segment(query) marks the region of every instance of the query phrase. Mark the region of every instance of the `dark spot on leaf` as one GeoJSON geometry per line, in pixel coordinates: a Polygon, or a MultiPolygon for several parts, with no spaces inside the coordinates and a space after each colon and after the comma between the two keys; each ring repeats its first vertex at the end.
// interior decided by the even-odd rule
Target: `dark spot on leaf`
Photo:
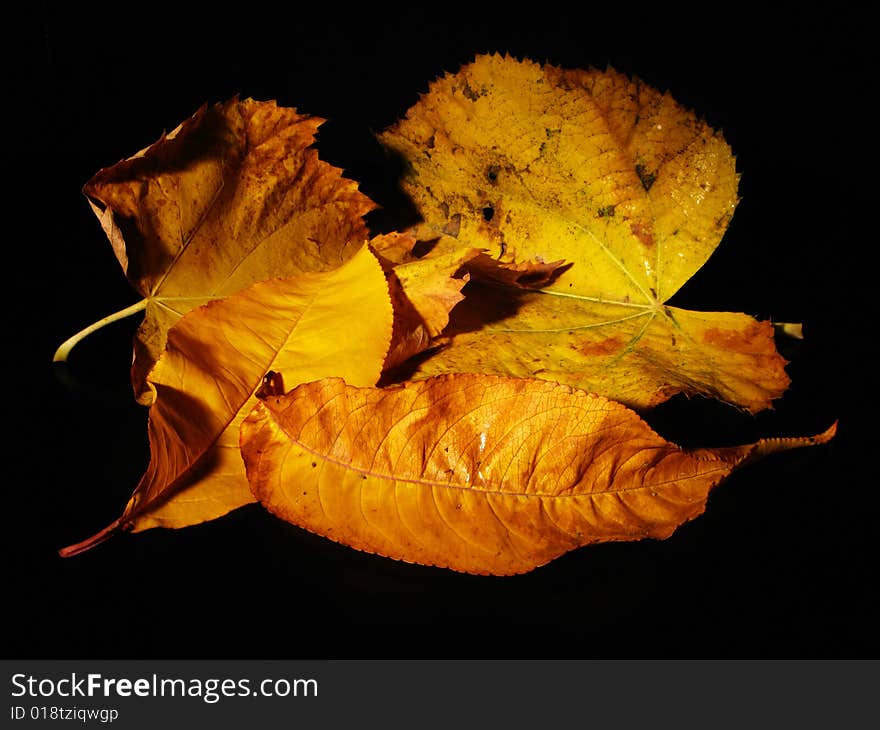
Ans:
{"type": "Polygon", "coordinates": [[[638,176],[645,191],[649,191],[656,179],[656,173],[650,173],[643,164],[640,163],[635,166],[635,171],[638,176]]]}
{"type": "Polygon", "coordinates": [[[486,222],[490,222],[494,216],[494,208],[490,206],[487,206],[482,209],[483,218],[486,222]]]}
{"type": "Polygon", "coordinates": [[[715,222],[715,227],[718,229],[725,229],[728,225],[732,217],[730,213],[723,213],[715,222]]]}
{"type": "Polygon", "coordinates": [[[740,330],[734,329],[708,328],[702,333],[701,338],[704,343],[724,349],[745,351],[749,348],[755,349],[755,343],[772,336],[772,326],[765,322],[753,321],[740,330]]]}
{"type": "Polygon", "coordinates": [[[472,101],[476,101],[480,96],[470,85],[465,78],[462,83],[461,91],[463,95],[467,98],[472,101]]]}
{"type": "Polygon", "coordinates": [[[623,349],[624,343],[618,338],[612,337],[596,342],[589,341],[585,342],[576,342],[569,345],[571,349],[575,350],[585,357],[600,357],[618,353],[623,349]]]}
{"type": "Polygon", "coordinates": [[[487,180],[493,184],[497,182],[499,171],[500,173],[500,165],[495,164],[488,167],[486,171],[486,176],[487,180]]]}
{"type": "Polygon", "coordinates": [[[644,226],[639,223],[632,223],[629,228],[633,234],[641,243],[647,247],[653,247],[655,243],[652,230],[648,227],[644,226]]]}
{"type": "Polygon", "coordinates": [[[615,205],[608,205],[602,207],[598,209],[597,213],[598,217],[613,217],[615,212],[615,205]]]}
{"type": "Polygon", "coordinates": [[[315,461],[311,462],[311,467],[315,468],[317,465],[315,461]]]}

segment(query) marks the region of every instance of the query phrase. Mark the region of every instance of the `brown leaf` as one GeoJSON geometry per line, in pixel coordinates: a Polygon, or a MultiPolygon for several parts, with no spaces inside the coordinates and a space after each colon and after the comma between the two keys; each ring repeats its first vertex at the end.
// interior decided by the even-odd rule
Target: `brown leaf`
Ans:
{"type": "Polygon", "coordinates": [[[389,370],[431,347],[435,339],[448,324],[451,310],[463,299],[461,292],[469,278],[462,268],[480,254],[479,250],[435,245],[420,258],[412,253],[418,242],[411,234],[395,234],[375,237],[370,244],[379,257],[387,273],[394,312],[394,326],[391,345],[387,355],[384,369],[389,370]]]}
{"type": "Polygon", "coordinates": [[[286,395],[268,397],[242,422],[241,447],[252,492],[269,510],[292,523],[358,549],[408,561],[479,574],[513,574],[531,570],[576,547],[603,541],[667,537],[682,523],[702,513],[710,490],[739,466],[773,452],[829,441],[835,427],[816,437],[764,440],[743,446],[687,451],[662,439],[629,409],[599,396],[544,381],[473,375],[450,375],[384,389],[351,387],[336,378],[301,385],[286,395]]]}
{"type": "Polygon", "coordinates": [[[571,264],[562,260],[546,263],[539,261],[527,261],[523,262],[501,261],[481,252],[481,255],[467,262],[467,270],[477,281],[502,285],[513,288],[528,289],[539,289],[550,286],[564,273],[571,268],[571,264]]]}
{"type": "Polygon", "coordinates": [[[482,248],[500,262],[567,262],[571,267],[551,280],[538,282],[538,293],[524,297],[517,289],[507,292],[508,303],[499,309],[495,306],[506,293],[468,286],[471,312],[488,311],[492,317],[482,327],[470,317],[450,323],[450,343],[418,367],[417,378],[448,372],[490,372],[556,380],[640,407],[652,406],[678,392],[708,394],[754,412],[768,407],[789,386],[783,360],[776,351],[770,326],[740,314],[697,314],[665,306],[665,302],[703,265],[719,243],[737,204],[737,177],[734,158],[722,135],[666,95],[614,71],[569,71],[496,55],[479,57],[456,73],[437,79],[401,121],[382,135],[383,142],[405,158],[409,171],[403,183],[425,220],[416,233],[426,239],[452,230],[463,248],[482,248]]]}
{"type": "Polygon", "coordinates": [[[83,188],[131,284],[145,299],[145,317],[136,337],[132,377],[135,394],[141,402],[150,403],[145,378],[164,348],[166,333],[183,314],[211,300],[222,298],[264,279],[335,269],[351,257],[368,237],[362,216],[374,207],[353,182],[342,177],[340,170],[320,160],[311,145],[321,120],[269,102],[234,99],[223,104],[201,108],[194,116],[135,156],[97,173],[83,188]]]}

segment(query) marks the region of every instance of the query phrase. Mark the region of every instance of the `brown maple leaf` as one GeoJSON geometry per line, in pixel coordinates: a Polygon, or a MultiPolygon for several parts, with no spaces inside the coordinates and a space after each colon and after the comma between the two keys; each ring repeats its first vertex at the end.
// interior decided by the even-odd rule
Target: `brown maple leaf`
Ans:
{"type": "MultiPolygon", "coordinates": [[[[165,347],[166,332],[189,310],[265,279],[335,269],[351,257],[369,236],[362,216],[375,206],[340,170],[320,160],[312,144],[321,120],[269,102],[235,99],[202,109],[142,152],[98,172],[83,188],[129,281],[144,299],[120,313],[146,312],[135,339],[132,381],[137,400],[148,405],[152,396],[145,378],[165,347]]],[[[55,360],[65,360],[78,335],[60,347],[55,360]]]]}

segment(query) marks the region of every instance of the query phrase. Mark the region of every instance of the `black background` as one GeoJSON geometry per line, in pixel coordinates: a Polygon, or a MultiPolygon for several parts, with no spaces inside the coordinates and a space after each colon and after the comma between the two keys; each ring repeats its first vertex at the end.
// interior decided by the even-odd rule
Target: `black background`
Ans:
{"type": "Polygon", "coordinates": [[[877,169],[875,144],[877,55],[871,20],[853,11],[796,6],[757,11],[710,5],[677,12],[582,4],[584,16],[569,16],[558,3],[488,11],[442,4],[404,12],[376,6],[355,11],[328,2],[303,14],[295,4],[207,4],[202,15],[177,2],[134,7],[40,5],[6,19],[3,167],[5,292],[3,517],[7,559],[4,655],[17,658],[880,657],[874,527],[879,516],[872,407],[876,362],[877,169]],[[401,116],[434,77],[491,50],[570,67],[612,66],[665,90],[723,130],[737,157],[742,200],[719,250],[673,300],[682,307],[748,312],[762,318],[804,322],[806,340],[786,351],[793,385],[772,411],[753,417],[701,399],[675,398],[648,417],[662,435],[688,445],[722,445],[767,436],[816,433],[839,418],[839,436],[826,447],[784,453],[737,473],[713,493],[706,513],[665,540],[601,545],[575,551],[523,577],[482,578],[400,563],[350,550],[287,525],[254,505],[204,526],[119,537],[75,559],[60,559],[56,549],[88,536],[117,517],[147,464],[146,411],[132,402],[127,375],[134,318],[84,340],[71,357],[67,379],[50,364],[55,346],[85,325],[136,300],[79,189],[93,173],[149,144],[201,106],[239,94],[281,103],[329,119],[319,133],[318,150],[386,209],[369,219],[377,230],[389,228],[405,208],[396,189],[396,173],[372,136],[401,116]]]}

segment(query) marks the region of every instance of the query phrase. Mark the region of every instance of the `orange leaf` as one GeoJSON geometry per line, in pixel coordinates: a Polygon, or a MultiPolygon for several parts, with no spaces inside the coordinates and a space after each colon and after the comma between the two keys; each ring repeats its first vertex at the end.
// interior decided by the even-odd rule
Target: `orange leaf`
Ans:
{"type": "Polygon", "coordinates": [[[224,300],[213,302],[185,315],[168,333],[167,347],[149,377],[148,384],[155,396],[149,418],[150,464],[118,521],[94,537],[62,551],[63,555],[77,554],[122,528],[138,531],[154,527],[182,527],[213,519],[252,501],[238,447],[240,423],[257,402],[255,394],[268,370],[283,370],[289,385],[333,375],[363,386],[377,382],[390,338],[392,314],[384,274],[366,246],[338,270],[262,282],[224,300]]]}
{"type": "Polygon", "coordinates": [[[281,518],[354,548],[403,560],[478,574],[510,574],[526,572],[580,546],[603,541],[668,537],[678,525],[702,513],[710,490],[739,466],[773,452],[830,440],[834,427],[818,437],[768,440],[736,447],[686,451],[660,437],[630,410],[605,398],[544,381],[473,375],[447,375],[384,389],[352,387],[335,378],[302,385],[283,396],[272,396],[259,403],[241,426],[241,447],[251,488],[259,501],[281,518]]]}
{"type": "Polygon", "coordinates": [[[783,360],[775,350],[771,327],[742,314],[695,314],[664,304],[706,261],[718,245],[736,207],[738,179],[733,156],[723,136],[667,95],[613,71],[569,71],[497,55],[480,57],[457,72],[436,80],[402,120],[382,135],[382,141],[406,159],[408,173],[402,183],[425,219],[415,232],[425,240],[444,233],[455,235],[463,248],[482,248],[500,262],[565,262],[571,267],[539,285],[535,294],[470,287],[463,292],[471,302],[453,312],[448,345],[419,366],[417,378],[448,372],[488,372],[553,380],[596,392],[639,408],[651,406],[678,392],[707,394],[754,412],[766,408],[789,386],[783,360]],[[456,318],[464,306],[490,313],[480,324],[474,317],[456,318]]]}
{"type": "Polygon", "coordinates": [[[204,108],[144,151],[96,174],[83,188],[131,284],[144,298],[145,317],[136,337],[132,377],[134,391],[140,402],[149,403],[150,394],[144,379],[164,349],[166,333],[183,314],[205,303],[231,294],[264,279],[335,269],[352,256],[368,236],[362,216],[374,207],[353,182],[342,177],[340,170],[318,159],[316,151],[310,147],[321,120],[269,102],[234,99],[223,104],[204,108]]]}
{"type": "Polygon", "coordinates": [[[385,369],[389,370],[432,346],[435,339],[448,324],[451,310],[464,298],[460,292],[469,279],[462,267],[480,254],[479,250],[437,245],[420,258],[412,253],[416,240],[412,235],[395,233],[376,237],[371,242],[371,246],[380,258],[387,273],[394,312],[394,325],[391,344],[386,358],[385,369]]]}

